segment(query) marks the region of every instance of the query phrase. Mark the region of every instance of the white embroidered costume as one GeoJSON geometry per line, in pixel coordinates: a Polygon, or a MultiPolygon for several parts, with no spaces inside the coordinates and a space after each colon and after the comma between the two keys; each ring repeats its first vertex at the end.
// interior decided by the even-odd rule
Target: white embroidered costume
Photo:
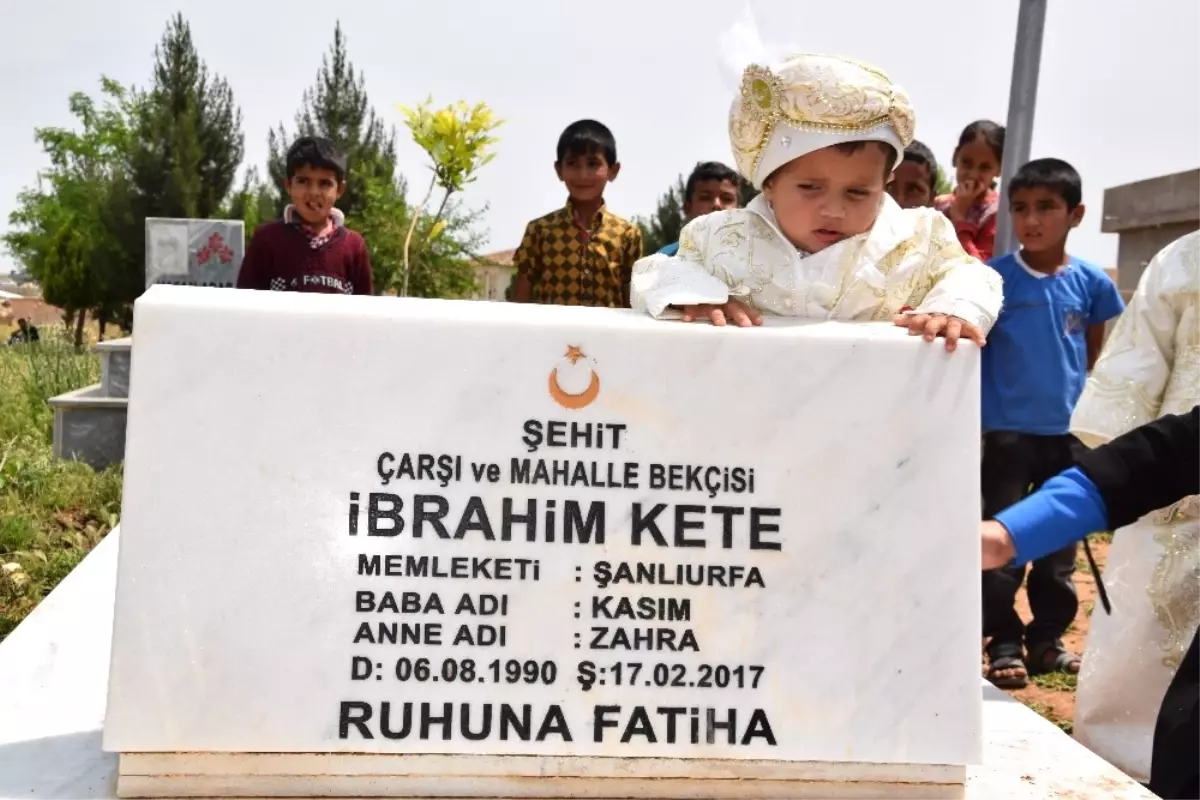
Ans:
{"type": "MultiPolygon", "coordinates": [[[[1140,782],[1148,780],[1155,723],[1165,691],[1194,634],[1200,614],[1200,505],[1195,495],[1116,531],[1103,577],[1112,602],[1112,616],[1094,611],[1076,696],[1075,732],[1078,740],[1140,782]]],[[[1200,402],[1200,231],[1177,239],[1151,260],[1125,313],[1121,316],[1085,388],[1072,419],[1072,432],[1090,446],[1097,446],[1162,415],[1187,412],[1200,402]]]]}
{"type": "MultiPolygon", "coordinates": [[[[635,263],[631,284],[631,305],[656,317],[676,314],[669,307],[704,303],[722,304],[734,297],[762,311],[779,315],[842,320],[890,320],[907,307],[915,313],[944,314],[961,318],[988,332],[999,313],[1002,300],[1001,279],[992,269],[964,253],[950,221],[932,209],[901,210],[885,193],[872,229],[811,254],[802,253],[785,237],[765,196],[760,194],[746,208],[712,213],[693,220],[682,231],[676,256],[652,255],[635,263]]],[[[730,138],[739,171],[759,189],[767,177],[788,162],[822,148],[846,142],[877,141],[891,145],[900,160],[913,135],[915,119],[906,94],[877,69],[854,61],[827,56],[797,55],[772,70],[753,65],[745,70],[739,95],[730,111],[730,138]]]]}

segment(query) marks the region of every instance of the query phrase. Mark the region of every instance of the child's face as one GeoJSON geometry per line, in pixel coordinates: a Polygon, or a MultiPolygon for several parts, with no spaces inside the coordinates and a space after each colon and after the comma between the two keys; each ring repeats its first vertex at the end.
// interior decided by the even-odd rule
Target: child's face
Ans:
{"type": "Polygon", "coordinates": [[[561,161],[555,164],[556,175],[566,184],[569,195],[573,201],[581,203],[595,202],[602,198],[607,184],[616,178],[620,168],[620,163],[608,164],[605,155],[601,152],[593,152],[588,154],[568,155],[561,161]]]}
{"type": "Polygon", "coordinates": [[[1000,161],[990,146],[982,136],[977,136],[974,140],[958,148],[955,154],[954,163],[956,170],[956,181],[958,185],[965,188],[973,194],[986,192],[1000,175],[1001,169],[1000,161]]]}
{"type": "Polygon", "coordinates": [[[697,181],[694,185],[692,195],[685,201],[683,209],[685,216],[689,220],[705,215],[711,212],[738,207],[738,189],[732,181],[710,179],[697,181]]]}
{"type": "Polygon", "coordinates": [[[887,186],[887,192],[902,209],[928,207],[932,205],[934,195],[932,178],[929,165],[912,161],[902,161],[894,170],[890,181],[887,186]]]}
{"type": "Polygon", "coordinates": [[[343,195],[345,188],[344,182],[338,180],[337,174],[332,170],[326,168],[307,165],[300,165],[285,184],[293,206],[304,222],[310,225],[324,225],[330,216],[336,201],[343,195]]]}
{"type": "Polygon", "coordinates": [[[1023,249],[1030,252],[1038,252],[1063,246],[1071,229],[1079,225],[1085,210],[1082,204],[1069,211],[1066,202],[1058,192],[1046,187],[1030,187],[1017,189],[1011,193],[1009,205],[1015,234],[1023,249]]]}
{"type": "Polygon", "coordinates": [[[884,188],[887,159],[883,146],[868,143],[850,154],[829,146],[786,163],[764,184],[764,195],[771,205],[781,230],[793,245],[812,253],[869,230],[877,217],[884,188]]]}

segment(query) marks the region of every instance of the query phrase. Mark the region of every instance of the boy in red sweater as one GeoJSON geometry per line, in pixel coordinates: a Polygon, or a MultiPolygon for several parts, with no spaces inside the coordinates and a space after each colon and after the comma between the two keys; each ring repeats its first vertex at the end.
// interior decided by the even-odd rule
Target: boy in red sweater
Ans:
{"type": "Polygon", "coordinates": [[[346,155],[328,139],[304,136],[293,144],[286,155],[287,178],[285,184],[291,200],[281,220],[264,223],[253,233],[237,278],[237,287],[244,289],[371,295],[373,291],[371,267],[364,241],[359,234],[346,228],[343,213],[333,206],[345,191],[346,155]]]}

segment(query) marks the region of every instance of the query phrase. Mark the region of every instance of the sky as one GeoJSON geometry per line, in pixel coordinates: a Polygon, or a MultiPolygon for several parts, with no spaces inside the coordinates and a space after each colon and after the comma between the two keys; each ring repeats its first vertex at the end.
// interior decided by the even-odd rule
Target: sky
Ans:
{"type": "MultiPolygon", "coordinates": [[[[208,68],[229,80],[244,117],[247,162],[265,172],[267,130],[282,122],[290,128],[305,88],[311,86],[340,19],[353,65],[363,72],[371,101],[386,122],[399,130],[399,165],[415,195],[429,175],[423,153],[407,138],[396,103],[413,104],[431,95],[436,104],[487,102],[506,122],[499,132],[498,156],[465,191],[465,204],[489,208],[485,219],[490,251],[516,247],[527,221],[560,206],[566,197],[553,172],[555,141],[564,127],[578,118],[597,118],[614,129],[623,170],[606,195],[611,210],[624,216],[651,213],[660,194],[701,159],[732,162],[725,125],[733,90],[722,67],[722,38],[744,9],[730,0],[610,0],[593,4],[557,0],[454,0],[450,2],[289,0],[286,4],[261,2],[128,0],[114,5],[73,0],[0,3],[5,45],[0,51],[0,230],[4,230],[18,192],[32,183],[47,161],[32,137],[35,127],[72,125],[66,101],[72,91],[98,92],[100,75],[143,86],[150,78],[153,51],[172,12],[183,12],[208,68]]],[[[1069,245],[1074,254],[1107,267],[1115,264],[1117,236],[1099,233],[1104,188],[1200,166],[1200,3],[1189,0],[1053,0],[1049,1],[1031,157],[1064,157],[1081,171],[1088,213],[1069,245]]],[[[854,57],[878,65],[908,91],[916,111],[916,134],[947,164],[961,128],[977,118],[1006,119],[1018,0],[922,0],[899,4],[891,0],[752,0],[753,13],[765,42],[854,57]]],[[[0,252],[0,271],[11,269],[11,258],[0,252]]]]}

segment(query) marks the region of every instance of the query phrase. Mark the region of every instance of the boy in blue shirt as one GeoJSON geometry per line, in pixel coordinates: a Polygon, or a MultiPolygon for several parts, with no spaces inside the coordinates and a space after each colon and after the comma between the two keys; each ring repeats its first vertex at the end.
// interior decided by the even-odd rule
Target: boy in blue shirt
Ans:
{"type": "MultiPolygon", "coordinates": [[[[1069,433],[1071,413],[1102,346],[1106,322],[1122,313],[1123,303],[1115,285],[1102,269],[1068,255],[1065,247],[1070,230],[1078,226],[1084,215],[1080,175],[1070,164],[1058,159],[1036,159],[1020,168],[1008,186],[1009,208],[1020,250],[989,262],[1004,280],[1004,305],[981,356],[983,443],[982,483],[984,519],[990,519],[1072,464],[1074,450],[1082,445],[1069,433]]],[[[988,678],[1005,689],[1025,686],[1028,675],[1050,672],[1079,673],[1080,659],[1064,649],[1061,638],[1076,616],[1078,601],[1073,582],[1076,548],[1074,544],[1032,562],[1027,591],[1033,619],[1027,629],[1014,609],[1015,596],[1025,576],[1025,566],[1008,566],[983,573],[983,635],[990,638],[988,678]]]]}
{"type": "MultiPolygon", "coordinates": [[[[685,224],[696,218],[712,212],[739,207],[739,193],[738,174],[731,168],[719,162],[702,162],[697,165],[687,180],[685,186],[683,208],[685,224]]],[[[680,242],[676,241],[665,246],[659,252],[673,257],[678,251],[680,242]]]]}

